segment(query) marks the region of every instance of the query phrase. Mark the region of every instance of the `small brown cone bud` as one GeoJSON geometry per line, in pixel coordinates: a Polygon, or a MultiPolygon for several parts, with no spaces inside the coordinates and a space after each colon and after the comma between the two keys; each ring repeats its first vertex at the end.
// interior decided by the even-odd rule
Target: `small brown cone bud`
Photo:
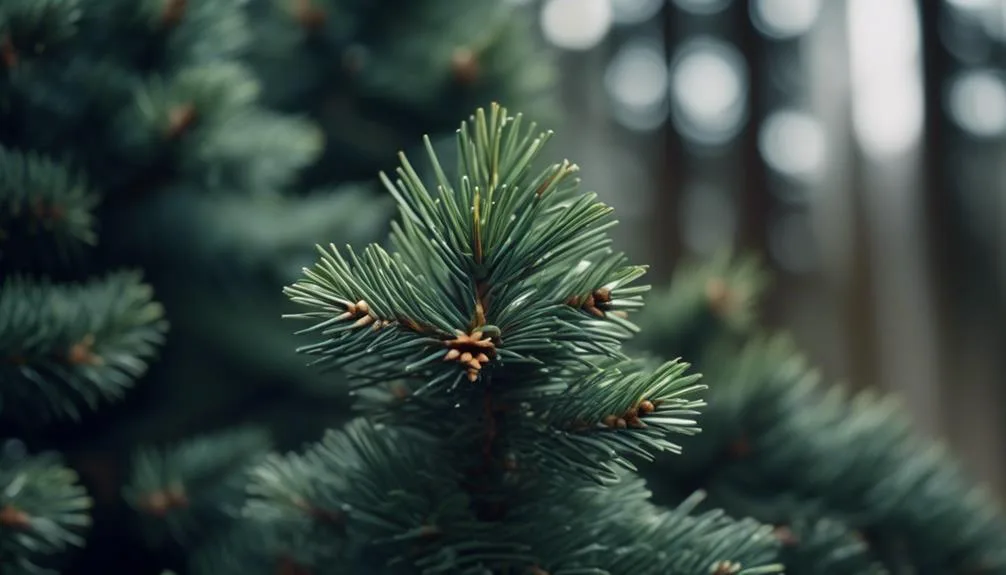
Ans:
{"type": "Polygon", "coordinates": [[[655,409],[654,404],[648,400],[644,400],[640,402],[638,409],[640,413],[645,414],[643,415],[652,413],[655,409]]]}
{"type": "Polygon", "coordinates": [[[143,509],[152,515],[159,517],[164,516],[171,507],[171,501],[169,495],[166,491],[157,491],[147,496],[140,504],[143,509]]]}
{"type": "Polygon", "coordinates": [[[468,352],[464,352],[460,357],[460,361],[463,363],[470,363],[473,358],[472,354],[468,352]]]}
{"type": "Polygon", "coordinates": [[[615,423],[615,427],[619,429],[624,429],[627,427],[627,423],[625,419],[619,418],[618,417],[615,423]]]}
{"type": "Polygon", "coordinates": [[[187,0],[166,0],[162,14],[161,20],[164,26],[169,28],[177,26],[181,21],[185,14],[187,6],[187,0]]]}
{"type": "Polygon", "coordinates": [[[375,321],[374,317],[370,315],[364,315],[357,320],[353,325],[355,327],[364,327],[370,324],[375,321]]]}
{"type": "Polygon", "coordinates": [[[782,525],[784,526],[777,526],[773,532],[776,538],[785,546],[791,546],[798,543],[797,537],[789,527],[782,525]]]}
{"type": "Polygon", "coordinates": [[[604,425],[610,428],[614,428],[618,420],[618,417],[614,415],[607,415],[603,420],[604,425]]]}
{"type": "Polygon", "coordinates": [[[470,86],[476,83],[479,79],[481,75],[481,68],[477,54],[470,49],[463,47],[458,47],[453,53],[451,59],[451,70],[456,81],[460,84],[466,86],[470,86]]]}
{"type": "Polygon", "coordinates": [[[481,364],[475,359],[471,359],[467,364],[471,370],[478,371],[482,368],[481,364]]]}
{"type": "Polygon", "coordinates": [[[489,362],[489,358],[486,354],[482,353],[479,353],[477,357],[477,361],[483,364],[487,363],[489,362]]]}
{"type": "Polygon", "coordinates": [[[611,290],[603,286],[594,292],[594,296],[597,301],[604,303],[611,302],[611,290]]]}
{"type": "Polygon", "coordinates": [[[79,342],[71,346],[67,353],[67,361],[73,365],[98,365],[102,364],[102,358],[94,353],[93,349],[94,341],[94,335],[88,334],[79,342]]]}
{"type": "Polygon", "coordinates": [[[445,361],[452,361],[456,360],[461,357],[461,352],[456,349],[450,349],[446,354],[444,358],[445,361]]]}
{"type": "Polygon", "coordinates": [[[169,112],[166,134],[169,139],[179,139],[194,123],[197,116],[197,111],[194,104],[188,103],[172,108],[169,112]]]}
{"type": "Polygon", "coordinates": [[[5,68],[12,69],[16,67],[19,59],[17,51],[13,44],[10,36],[5,36],[1,42],[0,40],[0,62],[2,62],[5,68]]]}
{"type": "Polygon", "coordinates": [[[732,305],[732,298],[730,290],[726,282],[719,278],[713,278],[707,282],[706,289],[706,297],[711,310],[717,315],[722,317],[728,314],[732,305]]]}
{"type": "Polygon", "coordinates": [[[639,429],[646,427],[645,423],[637,417],[630,417],[626,419],[628,427],[639,429]]]}
{"type": "Polygon", "coordinates": [[[323,27],[327,19],[326,13],[320,8],[314,6],[311,0],[293,0],[293,15],[296,21],[306,30],[312,32],[319,30],[323,27]]]}
{"type": "Polygon", "coordinates": [[[741,567],[738,563],[727,561],[720,561],[713,565],[711,572],[712,575],[735,575],[741,571],[741,567]]]}
{"type": "Polygon", "coordinates": [[[360,313],[369,313],[370,311],[369,305],[366,301],[360,300],[355,305],[356,310],[360,313]]]}
{"type": "Polygon", "coordinates": [[[25,512],[10,505],[7,505],[0,509],[0,526],[15,529],[24,529],[30,526],[31,522],[30,516],[25,512]]]}
{"type": "Polygon", "coordinates": [[[605,315],[604,312],[596,307],[591,305],[592,306],[586,306],[584,309],[596,317],[604,319],[605,315]]]}
{"type": "Polygon", "coordinates": [[[472,383],[476,382],[478,378],[478,372],[470,370],[468,372],[468,380],[472,383]]]}
{"type": "Polygon", "coordinates": [[[729,452],[733,457],[738,458],[746,457],[752,453],[752,447],[749,440],[745,437],[741,437],[729,445],[729,452]]]}

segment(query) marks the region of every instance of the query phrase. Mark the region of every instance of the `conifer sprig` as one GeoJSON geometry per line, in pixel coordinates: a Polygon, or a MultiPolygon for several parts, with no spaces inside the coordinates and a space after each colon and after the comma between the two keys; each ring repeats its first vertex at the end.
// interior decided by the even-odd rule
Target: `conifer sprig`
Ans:
{"type": "Polygon", "coordinates": [[[95,244],[97,240],[93,211],[98,202],[98,195],[88,188],[82,177],[63,166],[36,154],[23,154],[0,146],[0,273],[5,269],[22,269],[26,266],[41,268],[38,260],[45,259],[47,264],[72,264],[84,248],[95,244]],[[23,254],[33,254],[30,259],[23,254]]]}
{"type": "Polygon", "coordinates": [[[5,575],[49,575],[52,557],[70,547],[83,546],[84,535],[91,522],[88,512],[93,502],[79,483],[76,473],[63,465],[55,455],[51,454],[15,458],[0,454],[0,547],[0,565],[5,575]]]}
{"type": "Polygon", "coordinates": [[[686,518],[694,504],[665,515],[648,505],[646,490],[626,476],[637,460],[680,449],[668,436],[694,434],[702,386],[681,360],[648,369],[624,355],[620,347],[636,330],[626,314],[640,307],[644,287],[633,284],[645,271],[611,250],[607,229],[616,223],[596,196],[579,192],[575,166],[566,160],[538,171],[533,166],[549,136],[497,106],[479,111],[457,131],[458,173],[449,178],[427,139],[434,184],[425,183],[403,153],[396,180],[381,176],[399,205],[401,219],[392,228],[393,251],[377,246],[321,249],[321,260],[285,293],[309,311],[293,316],[313,322],[305,332],[319,335],[321,340],[300,350],[358,376],[368,421],[353,423],[304,455],[276,459],[258,469],[248,513],[270,525],[280,554],[293,551],[280,532],[297,533],[311,565],[335,556],[384,558],[422,573],[677,573],[774,573],[771,530],[751,522],[734,523],[718,513],[686,518]],[[531,524],[549,530],[547,534],[532,532],[531,524]]]}
{"type": "Polygon", "coordinates": [[[122,272],[80,284],[53,284],[43,281],[31,281],[19,276],[9,278],[0,285],[0,409],[4,416],[21,421],[27,413],[35,423],[53,416],[79,417],[82,407],[94,408],[100,401],[119,397],[143,373],[162,342],[167,328],[162,307],[153,300],[151,288],[141,282],[138,273],[122,272]]]}
{"type": "Polygon", "coordinates": [[[358,253],[349,247],[345,254],[334,246],[322,251],[322,260],[286,291],[293,301],[314,309],[298,316],[316,321],[307,331],[318,331],[327,338],[302,350],[338,367],[351,366],[354,373],[371,382],[400,377],[426,378],[429,389],[451,389],[466,379],[473,382],[499,362],[554,365],[585,361],[586,354],[622,359],[618,345],[633,332],[623,313],[640,305],[639,294],[646,289],[630,285],[643,274],[646,268],[626,265],[621,254],[612,253],[606,230],[617,222],[609,218],[611,209],[597,201],[595,194],[577,194],[576,166],[565,160],[538,172],[532,167],[551,133],[538,131],[496,105],[487,113],[481,110],[458,131],[459,174],[449,179],[427,139],[428,156],[436,177],[436,192],[429,190],[403,153],[395,182],[382,174],[385,185],[398,201],[401,217],[393,226],[394,254],[375,244],[358,253]]]}

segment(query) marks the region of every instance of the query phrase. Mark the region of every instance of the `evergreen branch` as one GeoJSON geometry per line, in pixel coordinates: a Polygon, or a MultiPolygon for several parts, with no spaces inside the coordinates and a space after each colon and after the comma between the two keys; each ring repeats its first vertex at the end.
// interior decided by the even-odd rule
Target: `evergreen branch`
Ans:
{"type": "Polygon", "coordinates": [[[165,449],[144,449],[134,455],[130,482],[124,489],[124,497],[144,519],[144,527],[151,544],[160,544],[166,537],[189,544],[194,533],[202,533],[227,524],[240,512],[245,500],[244,488],[246,484],[248,471],[263,458],[269,448],[268,438],[262,433],[254,430],[238,430],[190,440],[180,445],[165,449]]]}
{"type": "Polygon", "coordinates": [[[600,223],[610,210],[589,194],[577,197],[572,165],[558,164],[535,176],[531,165],[549,135],[534,136],[534,126],[524,130],[520,116],[508,117],[505,110],[495,105],[488,114],[481,110],[459,131],[458,145],[463,161],[455,185],[449,181],[427,139],[427,148],[439,191],[435,198],[403,154],[396,184],[383,180],[399,204],[402,219],[393,225],[394,254],[372,244],[359,256],[350,248],[346,257],[335,247],[321,251],[321,261],[286,292],[292,300],[315,310],[295,316],[317,322],[304,332],[318,332],[327,339],[302,348],[303,352],[322,356],[321,361],[340,367],[352,366],[364,384],[403,377],[422,378],[432,390],[454,389],[465,376],[474,383],[501,361],[511,364],[582,363],[586,354],[620,358],[618,348],[635,327],[614,313],[638,306],[642,288],[628,285],[643,274],[643,267],[625,266],[623,256],[609,253],[605,230],[615,222],[600,223]],[[558,271],[577,267],[586,256],[597,258],[597,269],[568,276],[558,271]],[[590,290],[581,303],[581,291],[590,290]]]}
{"type": "Polygon", "coordinates": [[[81,16],[80,2],[76,0],[6,0],[0,10],[0,77],[34,59],[41,52],[37,47],[44,46],[47,52],[56,52],[75,36],[81,16]]]}
{"type": "Polygon", "coordinates": [[[632,455],[650,462],[655,452],[668,451],[678,453],[681,448],[666,437],[672,433],[691,435],[699,431],[694,418],[705,402],[688,397],[706,388],[695,384],[699,375],[682,376],[689,364],[670,361],[651,373],[645,373],[634,363],[614,364],[587,376],[582,375],[559,395],[548,398],[548,406],[542,405],[542,419],[551,431],[543,437],[541,430],[530,428],[525,432],[517,431],[512,444],[519,456],[526,456],[541,468],[554,469],[562,468],[603,484],[618,481],[618,466],[635,469],[625,456],[632,455]]]}
{"type": "Polygon", "coordinates": [[[426,436],[373,425],[363,420],[353,420],[341,432],[330,431],[321,442],[303,454],[274,457],[256,469],[249,489],[252,499],[247,508],[248,518],[274,526],[270,531],[279,538],[270,549],[278,557],[286,554],[299,557],[309,566],[364,557],[381,558],[374,568],[403,562],[416,565],[422,573],[458,573],[483,561],[495,561],[498,555],[519,556],[519,548],[494,543],[489,526],[479,524],[471,513],[467,499],[450,470],[447,458],[426,436]]]}
{"type": "Polygon", "coordinates": [[[313,161],[321,146],[320,135],[313,126],[302,120],[280,116],[257,108],[260,85],[248,68],[232,62],[212,62],[179,70],[169,78],[153,78],[135,88],[131,105],[117,116],[116,125],[119,129],[119,150],[133,163],[150,169],[170,158],[172,169],[183,179],[198,182],[213,189],[271,191],[289,184],[296,170],[313,161]]]}
{"type": "Polygon", "coordinates": [[[556,503],[547,514],[542,514],[540,507],[530,505],[513,510],[513,523],[538,557],[536,567],[531,573],[608,575],[623,573],[693,575],[725,573],[781,573],[781,566],[774,562],[779,543],[768,527],[749,520],[733,521],[719,512],[695,513],[704,495],[696,493],[674,509],[661,510],[650,503],[650,494],[643,481],[620,472],[624,476],[610,486],[586,485],[572,488],[556,477],[549,481],[542,498],[556,503]]]}
{"type": "Polygon", "coordinates": [[[321,190],[307,196],[266,196],[249,198],[232,195],[207,195],[203,189],[194,187],[174,188],[134,205],[114,219],[113,225],[135,241],[105,248],[117,257],[133,261],[141,257],[151,263],[151,273],[157,275],[158,285],[192,284],[192,273],[235,297],[245,296],[251,282],[269,284],[269,296],[275,295],[272,285],[289,283],[299,275],[305,263],[312,263],[316,254],[315,245],[317,237],[338,237],[344,242],[361,243],[375,240],[375,231],[385,227],[390,216],[390,207],[364,185],[346,185],[333,190],[321,190]],[[200,234],[182,234],[169,243],[163,241],[183,220],[200,234]],[[174,278],[172,274],[158,274],[158,268],[176,269],[183,266],[192,271],[183,278],[174,278]],[[227,261],[231,264],[221,268],[220,261],[227,261]]]}
{"type": "Polygon", "coordinates": [[[632,456],[649,459],[658,451],[679,451],[668,434],[695,434],[697,376],[684,376],[687,364],[671,361],[648,372],[621,353],[621,344],[636,328],[621,314],[640,306],[645,287],[632,285],[645,272],[609,250],[607,209],[590,195],[576,195],[575,168],[566,161],[535,175],[531,165],[547,136],[521,129],[521,120],[497,106],[480,112],[458,132],[459,174],[450,181],[427,140],[436,192],[432,193],[403,153],[396,183],[383,179],[399,205],[401,217],[393,226],[394,253],[372,244],[362,252],[321,249],[321,261],[286,292],[293,301],[311,309],[298,317],[310,319],[322,340],[302,350],[356,370],[362,379],[361,404],[380,424],[353,423],[345,435],[330,434],[313,455],[278,460],[264,467],[256,489],[262,502],[249,505],[249,514],[269,522],[271,531],[299,535],[278,548],[289,554],[295,547],[313,563],[384,555],[422,572],[483,573],[503,572],[597,574],[629,571],[644,573],[767,573],[781,570],[773,561],[779,543],[769,527],[750,521],[733,521],[716,512],[689,518],[697,499],[666,515],[647,505],[645,489],[621,491],[632,456]],[[436,544],[419,545],[418,556],[385,549],[388,530],[437,538],[436,544]],[[457,518],[449,524],[401,524],[449,498],[457,518]],[[427,496],[405,499],[392,514],[386,494],[411,494],[428,480],[427,496]],[[394,455],[371,444],[371,436],[405,446],[407,453],[394,455]],[[544,509],[563,524],[529,519],[544,509]],[[373,455],[357,464],[357,443],[373,455]],[[568,512],[585,528],[568,529],[568,512]],[[584,509],[599,506],[595,526],[584,509]],[[436,568],[423,559],[445,558],[436,568]],[[466,373],[473,386],[458,386],[466,373]],[[427,459],[413,461],[413,448],[427,459]],[[527,532],[531,524],[548,534],[527,532]],[[315,523],[327,523],[327,536],[315,523]]]}
{"type": "Polygon", "coordinates": [[[949,459],[941,445],[929,445],[916,437],[904,414],[891,401],[879,401],[869,393],[860,394],[849,400],[835,387],[810,409],[803,409],[792,415],[790,433],[803,433],[804,449],[781,452],[790,454],[789,468],[796,471],[794,479],[796,487],[821,493],[824,500],[843,513],[861,518],[865,528],[901,538],[912,563],[945,570],[962,568],[983,571],[1006,570],[1006,526],[995,503],[984,490],[972,487],[956,464],[949,459]],[[849,457],[836,458],[822,457],[825,453],[835,453],[839,449],[845,450],[849,457]],[[830,432],[809,434],[811,428],[830,432]]]}
{"type": "Polygon", "coordinates": [[[81,404],[93,409],[103,399],[118,398],[147,368],[147,363],[161,343],[167,326],[160,305],[153,301],[150,287],[140,283],[140,275],[133,273],[118,273],[84,284],[55,285],[44,281],[36,282],[17,277],[7,279],[0,287],[0,407],[5,415],[20,421],[20,414],[29,414],[34,419],[56,416],[79,417],[81,404]]]}
{"type": "Polygon", "coordinates": [[[798,519],[792,522],[785,528],[776,530],[782,544],[781,558],[791,573],[819,573],[823,575],[841,575],[853,573],[859,575],[885,575],[889,573],[872,555],[867,544],[862,535],[841,522],[832,518],[825,517],[816,519],[798,519]]]}
{"type": "Polygon", "coordinates": [[[0,457],[0,563],[4,568],[4,575],[48,575],[56,572],[47,569],[53,557],[72,547],[81,547],[84,542],[83,533],[90,525],[91,500],[79,484],[77,474],[63,465],[53,453],[24,458],[0,457]]]}
{"type": "Polygon", "coordinates": [[[284,0],[270,3],[261,19],[257,42],[252,46],[251,57],[266,78],[275,79],[266,86],[266,99],[281,109],[302,109],[305,102],[311,102],[315,117],[326,132],[326,153],[306,177],[312,186],[320,182],[360,179],[385,168],[388,156],[419,141],[423,134],[448,134],[456,128],[457,110],[471,110],[495,100],[526,110],[534,110],[539,118],[556,115],[552,90],[555,78],[553,61],[537,49],[538,41],[528,35],[534,19],[529,11],[492,0],[470,0],[461,5],[450,0],[420,0],[408,3],[377,1],[359,5],[329,0],[284,0]],[[387,18],[389,10],[396,13],[396,18],[387,18]]]}
{"type": "Polygon", "coordinates": [[[24,154],[0,146],[0,270],[37,265],[41,253],[44,259],[55,251],[56,263],[69,264],[83,247],[95,244],[97,239],[92,211],[98,203],[98,196],[87,188],[81,177],[57,163],[34,154],[24,154]]]}
{"type": "Polygon", "coordinates": [[[236,60],[246,52],[253,38],[244,5],[228,0],[205,0],[198,2],[183,0],[146,0],[141,2],[109,0],[104,2],[89,2],[85,14],[84,29],[93,33],[88,35],[87,44],[96,52],[111,55],[131,67],[150,66],[149,62],[137,61],[155,51],[159,56],[158,66],[168,69],[175,69],[211,61],[236,60]],[[123,46],[130,46],[133,50],[123,50],[123,46]]]}
{"type": "Polygon", "coordinates": [[[716,504],[799,533],[787,542],[783,557],[792,573],[816,573],[832,564],[835,572],[877,573],[877,562],[892,573],[911,568],[926,572],[957,572],[994,573],[1005,569],[1006,525],[989,495],[967,483],[958,465],[944,455],[943,450],[920,439],[894,404],[865,392],[850,399],[841,389],[822,386],[786,338],[752,340],[726,369],[706,376],[721,383],[711,388],[704,432],[683,444],[691,461],[674,461],[672,482],[709,489],[716,504]],[[818,526],[808,523],[810,517],[832,522],[818,526]],[[869,553],[851,543],[858,536],[869,553]],[[847,533],[839,535],[838,525],[847,533]]]}
{"type": "Polygon", "coordinates": [[[698,358],[726,339],[750,335],[757,318],[756,304],[770,280],[756,257],[735,257],[729,252],[721,252],[706,263],[687,262],[676,269],[670,287],[648,295],[646,302],[647,314],[640,319],[640,333],[631,343],[635,347],[664,355],[698,358]]]}

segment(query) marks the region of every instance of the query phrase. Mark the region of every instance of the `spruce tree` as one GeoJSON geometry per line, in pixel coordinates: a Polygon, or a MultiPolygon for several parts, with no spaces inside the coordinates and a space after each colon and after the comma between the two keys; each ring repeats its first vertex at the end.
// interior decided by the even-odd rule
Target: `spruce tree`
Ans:
{"type": "MultiPolygon", "coordinates": [[[[293,352],[293,339],[280,317],[285,302],[277,287],[293,279],[319,236],[370,242],[385,226],[386,203],[374,199],[370,185],[340,171],[307,181],[303,168],[330,164],[351,167],[358,158],[338,143],[353,128],[324,125],[314,101],[276,100],[277,76],[264,76],[260,50],[278,46],[264,32],[277,14],[240,0],[0,0],[0,570],[3,574],[155,570],[185,564],[187,554],[231,532],[233,512],[245,498],[243,469],[266,453],[270,434],[286,442],[341,419],[342,389],[330,377],[314,379],[293,352]],[[318,405],[310,418],[298,410],[318,405]]],[[[394,115],[423,94],[374,83],[364,95],[369,113],[408,133],[439,132],[456,103],[441,97],[449,92],[484,101],[504,85],[521,86],[542,67],[515,68],[513,58],[489,57],[532,49],[522,38],[520,14],[508,8],[492,21],[515,32],[502,35],[437,18],[411,18],[412,33],[428,40],[484,41],[471,52],[479,74],[447,76],[436,89],[428,85],[421,115],[394,115]]],[[[458,64],[452,54],[428,53],[419,62],[403,34],[390,32],[374,41],[397,51],[370,61],[369,75],[407,65],[418,75],[458,64]]],[[[338,42],[323,46],[311,32],[316,64],[374,26],[344,30],[335,22],[374,20],[372,3],[329,2],[338,42]]],[[[328,84],[328,95],[360,93],[356,83],[328,84]]]]}
{"type": "MultiPolygon", "coordinates": [[[[147,377],[168,333],[168,319],[149,282],[149,270],[162,264],[154,252],[143,250],[146,230],[172,219],[174,233],[156,239],[169,244],[179,235],[192,239],[185,224],[200,213],[177,214],[151,207],[198,196],[209,201],[268,201],[319,153],[319,132],[307,122],[268,111],[257,104],[258,82],[237,58],[250,40],[240,4],[223,0],[191,4],[177,0],[4,0],[0,5],[0,440],[0,563],[4,574],[41,573],[65,563],[61,552],[83,544],[95,519],[132,552],[135,516],[122,515],[120,488],[129,482],[132,505],[155,519],[172,500],[199,502],[195,496],[176,489],[175,477],[237,470],[269,446],[257,433],[222,440],[227,456],[199,460],[198,444],[177,453],[154,449],[137,454],[135,470],[88,452],[139,448],[137,436],[127,426],[111,441],[91,410],[104,411],[147,377]],[[178,465],[166,472],[156,467],[158,461],[175,461],[178,465]],[[73,465],[57,453],[68,453],[73,465]]],[[[198,265],[172,268],[171,272],[196,280],[198,265]]]]}

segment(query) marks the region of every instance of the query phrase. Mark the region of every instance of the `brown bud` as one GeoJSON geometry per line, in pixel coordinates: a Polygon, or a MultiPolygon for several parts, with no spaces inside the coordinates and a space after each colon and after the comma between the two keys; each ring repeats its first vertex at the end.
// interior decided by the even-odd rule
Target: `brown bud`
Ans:
{"type": "Polygon", "coordinates": [[[437,536],[442,533],[441,529],[437,526],[433,525],[425,525],[421,527],[418,533],[420,537],[428,538],[437,536]]]}
{"type": "Polygon", "coordinates": [[[576,296],[571,296],[566,300],[566,304],[573,307],[579,307],[580,305],[579,298],[576,296]]]}
{"type": "Polygon", "coordinates": [[[751,454],[752,448],[749,440],[745,437],[741,437],[729,445],[729,452],[733,457],[742,458],[751,454]]]}
{"type": "Polygon", "coordinates": [[[594,296],[596,300],[602,303],[607,303],[611,301],[611,290],[606,287],[602,287],[594,292],[594,296]]]}
{"type": "Polygon", "coordinates": [[[618,420],[618,417],[614,415],[607,415],[603,420],[604,425],[610,428],[615,427],[618,420]]]}
{"type": "Polygon", "coordinates": [[[2,62],[5,68],[12,69],[16,67],[19,59],[17,51],[9,35],[4,37],[2,41],[0,41],[0,62],[2,62]]]}
{"type": "Polygon", "coordinates": [[[477,381],[478,377],[478,372],[471,370],[469,370],[467,376],[468,374],[468,380],[473,383],[477,381]]]}
{"type": "Polygon", "coordinates": [[[604,319],[605,315],[603,311],[592,305],[590,306],[585,306],[585,310],[596,317],[604,319]]]}
{"type": "Polygon", "coordinates": [[[71,346],[67,353],[67,361],[73,365],[100,365],[104,362],[101,357],[94,353],[93,348],[95,339],[92,334],[88,334],[79,342],[71,346]]]}
{"type": "Polygon", "coordinates": [[[707,282],[705,291],[707,300],[711,310],[716,314],[720,316],[726,315],[730,310],[732,303],[732,298],[730,290],[727,284],[723,279],[717,278],[713,278],[707,282]]]}
{"type": "Polygon", "coordinates": [[[654,405],[650,400],[644,400],[640,402],[638,408],[639,412],[643,414],[648,414],[652,413],[655,409],[654,405]]]}
{"type": "Polygon", "coordinates": [[[195,105],[191,103],[186,103],[172,108],[168,114],[168,122],[166,132],[167,138],[172,140],[180,138],[195,123],[197,116],[197,111],[195,105]]]}
{"type": "Polygon", "coordinates": [[[369,305],[365,300],[360,300],[354,305],[358,313],[369,313],[370,311],[369,305]]]}
{"type": "Polygon", "coordinates": [[[628,427],[639,429],[647,427],[646,425],[642,420],[637,417],[633,416],[633,417],[626,418],[627,423],[628,427]]]}
{"type": "Polygon", "coordinates": [[[27,513],[8,504],[0,509],[0,526],[16,529],[24,529],[30,527],[31,519],[27,513]]]}
{"type": "Polygon", "coordinates": [[[451,69],[455,79],[460,85],[469,86],[474,84],[479,80],[481,73],[481,66],[477,54],[470,49],[465,47],[460,47],[454,50],[451,59],[451,69]]]}
{"type": "Polygon", "coordinates": [[[489,358],[486,354],[482,353],[479,353],[477,357],[477,361],[483,364],[487,363],[489,362],[489,358]]]}
{"type": "Polygon", "coordinates": [[[457,349],[451,348],[446,354],[444,358],[445,361],[453,361],[457,359],[461,356],[461,352],[457,349]]]}
{"type": "Polygon", "coordinates": [[[773,533],[778,540],[785,546],[791,546],[798,543],[797,537],[789,527],[783,525],[775,527],[773,533]]]}
{"type": "Polygon", "coordinates": [[[187,0],[166,0],[162,14],[161,20],[164,26],[170,28],[178,25],[184,17],[187,6],[187,0]]]}
{"type": "Polygon", "coordinates": [[[357,320],[353,325],[353,327],[364,327],[371,324],[375,320],[374,316],[368,315],[364,315],[357,320]]]}
{"type": "Polygon", "coordinates": [[[586,300],[584,301],[583,306],[588,308],[593,307],[594,307],[596,303],[595,300],[594,296],[592,294],[587,296],[586,300]]]}
{"type": "Polygon", "coordinates": [[[477,360],[473,358],[468,362],[467,363],[467,364],[471,370],[478,371],[480,370],[482,366],[477,360]]]}
{"type": "Polygon", "coordinates": [[[619,418],[618,417],[615,423],[615,427],[619,429],[624,429],[627,427],[627,423],[625,419],[619,418]]]}
{"type": "Polygon", "coordinates": [[[166,491],[157,491],[147,496],[140,504],[141,508],[153,515],[159,517],[164,516],[171,507],[171,501],[169,495],[166,491]]]}
{"type": "Polygon", "coordinates": [[[305,29],[312,32],[319,30],[323,27],[327,19],[326,13],[321,9],[313,5],[312,0],[293,0],[293,14],[296,21],[305,29]]]}
{"type": "Polygon", "coordinates": [[[741,571],[741,565],[735,562],[727,561],[719,561],[712,566],[711,575],[735,575],[741,571]]]}
{"type": "Polygon", "coordinates": [[[472,354],[468,352],[463,352],[460,357],[460,361],[463,363],[470,363],[473,358],[472,354]]]}

